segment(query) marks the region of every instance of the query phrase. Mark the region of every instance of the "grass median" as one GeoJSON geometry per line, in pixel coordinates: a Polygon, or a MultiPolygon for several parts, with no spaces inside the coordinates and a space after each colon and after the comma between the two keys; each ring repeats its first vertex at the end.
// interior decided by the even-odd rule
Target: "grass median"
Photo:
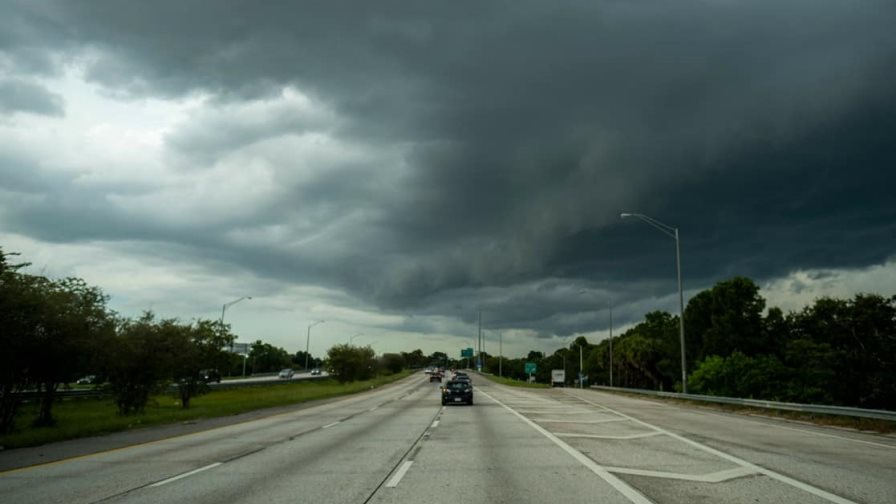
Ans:
{"type": "Polygon", "coordinates": [[[115,432],[144,427],[232,415],[267,408],[295,404],[361,392],[393,382],[410,375],[411,370],[391,375],[380,376],[370,380],[341,384],[334,380],[314,381],[303,381],[214,391],[194,398],[189,409],[181,408],[179,399],[172,395],[159,395],[152,398],[144,413],[130,416],[119,416],[111,398],[95,399],[75,399],[59,401],[54,405],[54,413],[57,423],[52,427],[32,427],[31,423],[37,416],[39,406],[35,403],[29,403],[20,408],[16,418],[17,431],[0,436],[0,445],[5,449],[33,446],[59,441],[115,432]]]}

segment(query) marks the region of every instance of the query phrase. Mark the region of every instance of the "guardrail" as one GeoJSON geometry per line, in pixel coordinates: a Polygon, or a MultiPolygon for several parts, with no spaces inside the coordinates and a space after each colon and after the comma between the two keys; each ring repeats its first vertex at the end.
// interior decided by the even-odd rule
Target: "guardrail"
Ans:
{"type": "Polygon", "coordinates": [[[825,405],[806,404],[749,399],[677,393],[640,389],[600,386],[590,386],[594,389],[640,394],[679,399],[737,405],[777,410],[844,416],[862,418],[869,418],[896,421],[896,411],[870,409],[825,405]]]}

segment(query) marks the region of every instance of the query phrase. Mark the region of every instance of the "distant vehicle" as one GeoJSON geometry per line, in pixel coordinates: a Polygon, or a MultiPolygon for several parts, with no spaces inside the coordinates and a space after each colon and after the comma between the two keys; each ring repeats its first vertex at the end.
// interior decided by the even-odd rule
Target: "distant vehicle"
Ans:
{"type": "Polygon", "coordinates": [[[427,374],[431,374],[433,371],[434,370],[430,367],[428,367],[424,369],[424,373],[427,374]]]}
{"type": "Polygon", "coordinates": [[[466,404],[473,405],[473,388],[471,383],[467,381],[449,380],[442,388],[442,405],[455,404],[466,404]]]}
{"type": "Polygon", "coordinates": [[[222,378],[222,377],[219,371],[215,369],[206,369],[200,371],[200,378],[206,383],[212,383],[210,382],[220,383],[222,378]]]}
{"type": "Polygon", "coordinates": [[[294,372],[292,369],[286,368],[287,369],[283,369],[279,372],[278,377],[282,379],[290,379],[294,376],[294,372]]]}
{"type": "Polygon", "coordinates": [[[442,379],[442,375],[438,372],[434,372],[430,374],[429,382],[437,382],[441,383],[442,379]]]}
{"type": "Polygon", "coordinates": [[[454,377],[453,381],[458,381],[467,383],[471,385],[472,385],[472,381],[470,377],[464,374],[465,375],[459,375],[454,377]]]}
{"type": "Polygon", "coordinates": [[[96,379],[96,375],[88,375],[86,376],[81,378],[76,381],[76,384],[82,385],[91,384],[95,384],[97,380],[96,379]]]}
{"type": "Polygon", "coordinates": [[[552,387],[563,387],[565,384],[565,370],[561,369],[555,369],[551,371],[551,383],[552,387]]]}
{"type": "Polygon", "coordinates": [[[310,372],[311,375],[321,375],[321,370],[318,368],[312,368],[310,372]]]}

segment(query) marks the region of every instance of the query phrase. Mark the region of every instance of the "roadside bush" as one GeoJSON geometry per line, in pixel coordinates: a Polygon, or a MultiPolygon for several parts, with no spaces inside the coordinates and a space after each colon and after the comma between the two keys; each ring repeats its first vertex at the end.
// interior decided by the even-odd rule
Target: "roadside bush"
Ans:
{"type": "Polygon", "coordinates": [[[400,372],[405,366],[405,360],[400,354],[390,353],[386,353],[380,359],[380,367],[392,374],[400,372]]]}
{"type": "Polygon", "coordinates": [[[358,347],[347,344],[338,344],[328,350],[327,366],[329,371],[340,383],[344,383],[359,380],[366,380],[374,377],[376,363],[374,350],[370,347],[358,347]]]}

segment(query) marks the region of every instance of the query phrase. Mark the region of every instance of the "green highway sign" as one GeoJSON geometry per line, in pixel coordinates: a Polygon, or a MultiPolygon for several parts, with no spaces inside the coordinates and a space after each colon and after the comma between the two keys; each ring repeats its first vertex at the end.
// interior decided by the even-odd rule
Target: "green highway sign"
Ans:
{"type": "Polygon", "coordinates": [[[534,374],[536,371],[536,363],[532,362],[526,362],[525,365],[525,373],[528,374],[534,374]]]}
{"type": "Polygon", "coordinates": [[[473,357],[473,348],[467,348],[461,350],[461,356],[462,358],[467,357],[473,357]]]}

